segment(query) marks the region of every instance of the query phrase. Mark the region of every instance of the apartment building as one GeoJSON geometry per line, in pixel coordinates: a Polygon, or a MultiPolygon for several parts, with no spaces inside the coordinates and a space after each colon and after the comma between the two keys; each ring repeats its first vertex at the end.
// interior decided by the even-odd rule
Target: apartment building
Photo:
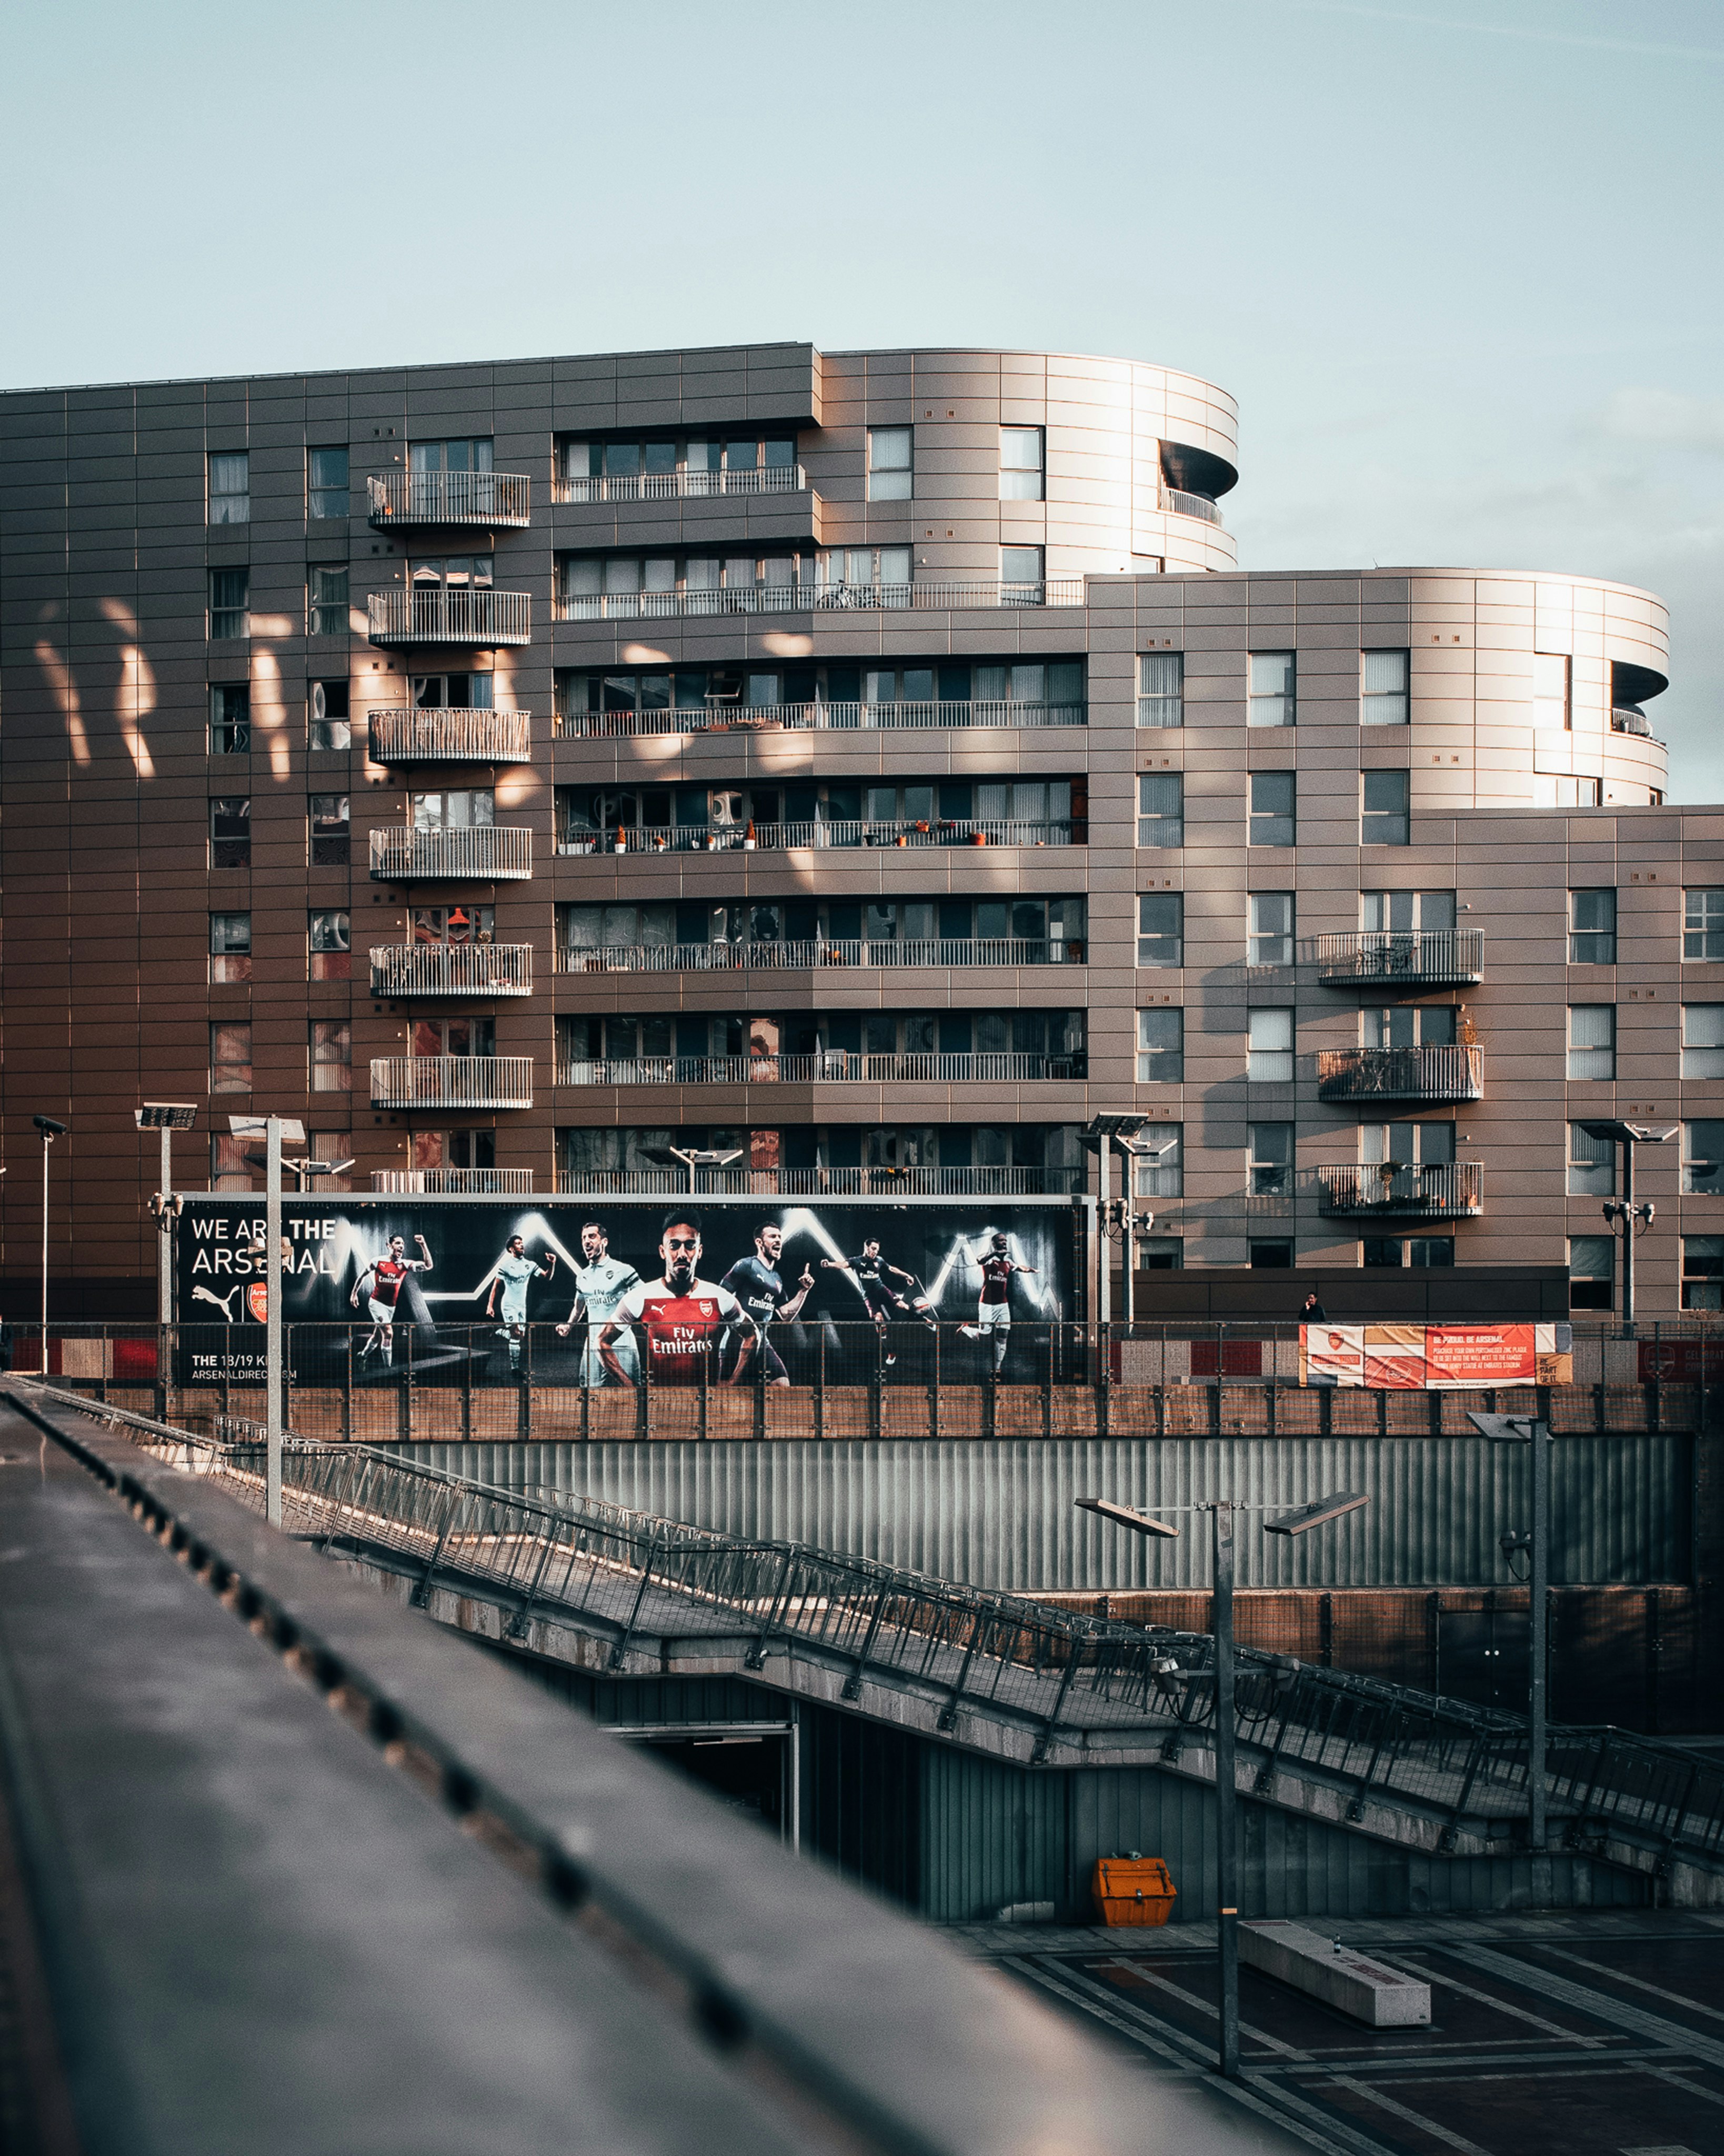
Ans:
{"type": "Polygon", "coordinates": [[[290,1113],[356,1189],[600,1193],[685,1188],[685,1153],[711,1154],[711,1184],[754,1193],[1077,1194],[1095,1178],[1080,1132],[1097,1111],[1142,1114],[1152,1152],[1134,1168],[1147,1267],[1570,1264],[1578,1307],[1609,1307],[1616,1152],[1585,1124],[1629,1117],[1679,1134],[1639,1153],[1637,1194],[1657,1208],[1638,1250],[1642,1315],[1717,1308],[1724,1278],[1724,810],[1670,805],[1650,706],[1668,680],[1665,609],[1650,594],[1578,575],[1465,568],[1242,573],[1224,518],[1238,469],[1234,401],[1193,377],[1126,361],[979,350],[846,353],[777,346],[13,393],[0,398],[0,808],[5,843],[3,1282],[21,1310],[40,1255],[34,1113],[59,1118],[49,1261],[91,1316],[148,1309],[156,1151],[133,1127],[140,1101],[196,1102],[199,1124],[176,1156],[182,1183],[244,1192],[258,1180],[229,1112],[290,1113]]]}

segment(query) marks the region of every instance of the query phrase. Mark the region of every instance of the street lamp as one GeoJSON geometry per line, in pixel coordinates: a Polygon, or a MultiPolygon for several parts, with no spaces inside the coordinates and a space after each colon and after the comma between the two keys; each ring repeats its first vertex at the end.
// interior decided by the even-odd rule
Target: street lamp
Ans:
{"type": "MultiPolygon", "coordinates": [[[[1097,1113],[1081,1132],[1084,1146],[1098,1155],[1097,1248],[1097,1291],[1095,1301],[1098,1350],[1106,1335],[1101,1331],[1111,1321],[1111,1269],[1107,1252],[1111,1222],[1109,1167],[1114,1147],[1129,1155],[1135,1149],[1131,1143],[1148,1119],[1141,1114],[1097,1113]]],[[[1131,1296],[1130,1228],[1126,1226],[1127,1296],[1131,1296]]],[[[1129,1213],[1129,1188],[1126,1208],[1129,1213]]]]}
{"type": "Polygon", "coordinates": [[[689,1172],[689,1194],[695,1195],[696,1171],[700,1168],[716,1169],[726,1166],[741,1157],[741,1149],[689,1148],[685,1150],[672,1147],[668,1149],[673,1156],[684,1163],[689,1172]]]}
{"type": "Polygon", "coordinates": [[[160,1132],[160,1187],[150,1203],[159,1231],[158,1267],[158,1324],[166,1328],[172,1321],[172,1224],[182,1209],[182,1200],[175,1197],[172,1182],[171,1146],[172,1132],[194,1127],[198,1112],[195,1105],[146,1103],[134,1110],[136,1127],[141,1131],[155,1130],[160,1132]]]}
{"type": "Polygon", "coordinates": [[[1550,1428],[1537,1418],[1467,1409],[1468,1419],[1482,1435],[1494,1442],[1531,1445],[1531,1545],[1505,1536],[1504,1553],[1528,1546],[1530,1556],[1529,1605],[1528,1755],[1529,1845],[1534,1853],[1542,1853],[1547,1844],[1547,1589],[1550,1500],[1550,1428]]]}
{"type": "Polygon", "coordinates": [[[235,1138],[265,1137],[266,1215],[264,1260],[266,1288],[266,1399],[265,1418],[267,1517],[271,1525],[281,1525],[283,1389],[281,1265],[281,1178],[283,1141],[305,1143],[305,1127],[295,1119],[234,1116],[228,1118],[235,1138]]]}
{"type": "MultiPolygon", "coordinates": [[[[1218,2066],[1223,2077],[1236,2077],[1239,2066],[1239,1978],[1237,1922],[1238,1801],[1235,1763],[1234,1599],[1234,1517],[1236,1512],[1266,1512],[1273,1508],[1221,1499],[1165,1509],[1177,1512],[1209,1512],[1212,1526],[1215,1657],[1215,1780],[1217,1816],[1217,1905],[1220,1994],[1218,2066]]],[[[1263,1522],[1264,1532],[1289,1537],[1301,1535],[1364,1507],[1370,1501],[1365,1494],[1340,1491],[1314,1500],[1263,1522]]],[[[1101,1498],[1075,1500],[1077,1506],[1144,1536],[1175,1538],[1180,1530],[1167,1522],[1101,1498]]]]}
{"type": "Polygon", "coordinates": [[[43,1149],[41,1265],[40,1301],[41,1374],[45,1383],[49,1373],[48,1333],[48,1292],[49,1215],[49,1147],[56,1137],[68,1133],[69,1125],[38,1112],[33,1117],[34,1127],[41,1137],[43,1149]]]}
{"type": "Polygon", "coordinates": [[[1589,1135],[1619,1145],[1622,1157],[1621,1198],[1606,1200],[1602,1210],[1614,1235],[1620,1234],[1623,1245],[1622,1281],[1622,1320],[1624,1337],[1633,1337],[1634,1280],[1634,1245],[1637,1231],[1644,1235],[1653,1224],[1656,1208],[1650,1203],[1635,1204],[1634,1199],[1634,1148],[1639,1143],[1664,1143],[1677,1134],[1677,1127],[1660,1127],[1616,1120],[1584,1121],[1580,1127],[1589,1135]]]}

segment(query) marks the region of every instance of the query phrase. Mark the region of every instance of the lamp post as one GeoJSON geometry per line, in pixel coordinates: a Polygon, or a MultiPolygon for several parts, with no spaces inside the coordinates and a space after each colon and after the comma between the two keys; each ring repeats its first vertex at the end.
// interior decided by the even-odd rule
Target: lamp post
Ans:
{"type": "Polygon", "coordinates": [[[1622,1162],[1621,1198],[1606,1200],[1602,1211],[1614,1235],[1620,1233],[1623,1245],[1622,1277],[1622,1336],[1633,1338],[1634,1284],[1634,1247],[1636,1234],[1649,1231],[1655,1215],[1655,1207],[1650,1203],[1637,1204],[1634,1198],[1634,1148],[1640,1143],[1663,1143],[1676,1135],[1676,1127],[1655,1127],[1614,1120],[1583,1122],[1581,1127],[1590,1136],[1612,1142],[1620,1147],[1622,1162]]]}
{"type": "MultiPolygon", "coordinates": [[[[1213,1586],[1215,1785],[1217,1835],[1217,1912],[1219,1972],[1219,2028],[1217,2069],[1224,2078],[1236,2078],[1239,2071],[1238,1840],[1234,1616],[1235,1513],[1267,1512],[1272,1507],[1219,1499],[1164,1510],[1210,1514],[1213,1586]]],[[[1342,1491],[1314,1500],[1263,1522],[1264,1532],[1296,1537],[1364,1507],[1370,1500],[1365,1494],[1342,1491]]],[[[1167,1522],[1103,1499],[1075,1500],[1076,1505],[1143,1536],[1175,1538],[1180,1530],[1167,1522]]]]}
{"type": "Polygon", "coordinates": [[[281,1194],[282,1142],[305,1142],[305,1129],[300,1122],[273,1116],[266,1117],[229,1116],[230,1126],[235,1137],[265,1137],[266,1212],[264,1261],[266,1291],[266,1397],[265,1416],[266,1470],[266,1514],[270,1524],[280,1527],[282,1516],[283,1370],[282,1341],[281,1194]]]}
{"type": "Polygon", "coordinates": [[[134,1110],[136,1125],[140,1131],[156,1130],[160,1132],[160,1185],[150,1208],[156,1216],[158,1231],[158,1323],[164,1328],[171,1324],[172,1317],[172,1226],[182,1206],[174,1197],[172,1179],[171,1147],[173,1131],[194,1127],[198,1112],[196,1105],[146,1103],[134,1110]]]}
{"type": "Polygon", "coordinates": [[[33,1124],[41,1137],[43,1147],[40,1306],[41,1373],[44,1382],[49,1373],[48,1327],[48,1288],[49,1241],[49,1149],[54,1138],[67,1132],[67,1124],[39,1113],[33,1115],[33,1124]]]}
{"type": "MultiPolygon", "coordinates": [[[[1537,1418],[1467,1409],[1468,1419],[1482,1435],[1493,1441],[1531,1445],[1531,1513],[1529,1598],[1528,1758],[1529,1845],[1533,1853],[1542,1854],[1547,1845],[1547,1619],[1551,1430],[1537,1418]]],[[[1530,1546],[1505,1536],[1504,1551],[1530,1546]]]]}
{"type": "MultiPolygon", "coordinates": [[[[1111,1321],[1111,1267],[1107,1254],[1111,1222],[1109,1163],[1116,1144],[1123,1152],[1131,1152],[1130,1142],[1148,1119],[1142,1115],[1097,1113],[1082,1132],[1083,1143],[1098,1156],[1098,1184],[1096,1253],[1097,1286],[1095,1306],[1098,1356],[1103,1350],[1106,1327],[1111,1321]]],[[[1128,1296],[1130,1265],[1127,1251],[1128,1296]]]]}
{"type": "Polygon", "coordinates": [[[726,1166],[741,1157],[741,1149],[690,1148],[685,1150],[673,1147],[669,1149],[673,1157],[683,1162],[688,1169],[690,1196],[695,1194],[696,1171],[700,1168],[714,1169],[726,1166]]]}

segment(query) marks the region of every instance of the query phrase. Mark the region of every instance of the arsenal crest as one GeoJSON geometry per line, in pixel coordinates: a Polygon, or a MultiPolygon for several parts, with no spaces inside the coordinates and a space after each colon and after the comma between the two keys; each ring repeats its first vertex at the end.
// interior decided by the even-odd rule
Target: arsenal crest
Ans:
{"type": "Polygon", "coordinates": [[[255,1281],[249,1284],[246,1292],[247,1306],[253,1318],[260,1324],[267,1322],[268,1306],[268,1286],[264,1281],[255,1281]]]}

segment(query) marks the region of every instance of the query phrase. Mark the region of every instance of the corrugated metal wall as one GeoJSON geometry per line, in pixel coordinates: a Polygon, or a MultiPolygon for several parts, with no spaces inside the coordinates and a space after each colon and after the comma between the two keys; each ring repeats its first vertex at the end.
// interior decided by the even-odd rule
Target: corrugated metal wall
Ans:
{"type": "MultiPolygon", "coordinates": [[[[1219,1494],[1279,1507],[1342,1488],[1369,1492],[1373,1503],[1332,1527],[1293,1540],[1246,1532],[1238,1546],[1241,1584],[1265,1586],[1490,1585],[1509,1582],[1497,1537],[1528,1523],[1526,1452],[1476,1438],[1250,1438],[923,1442],[434,1445],[403,1449],[427,1464],[511,1489],[549,1486],[741,1535],[801,1541],[967,1583],[1016,1590],[1207,1586],[1206,1522],[1192,1520],[1178,1543],[1147,1543],[1074,1510],[1076,1496],[1097,1493],[1152,1510],[1219,1494]]],[[[1571,1435],[1554,1445],[1552,1584],[1678,1583],[1691,1577],[1691,1440],[1685,1436],[1571,1435]]]]}

